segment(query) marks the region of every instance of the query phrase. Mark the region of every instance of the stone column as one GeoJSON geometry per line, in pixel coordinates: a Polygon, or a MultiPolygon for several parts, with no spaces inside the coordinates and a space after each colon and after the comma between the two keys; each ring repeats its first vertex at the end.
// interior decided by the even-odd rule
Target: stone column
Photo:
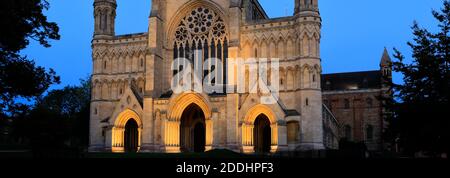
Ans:
{"type": "Polygon", "coordinates": [[[155,150],[153,140],[154,140],[153,131],[153,123],[152,121],[154,120],[153,115],[153,99],[148,97],[144,99],[143,117],[142,120],[143,124],[142,131],[142,136],[140,152],[151,152],[155,150]]]}
{"type": "MultiPolygon", "coordinates": [[[[219,124],[220,120],[219,116],[219,112],[215,111],[213,111],[212,114],[211,123],[212,127],[211,128],[213,129],[211,133],[212,133],[211,138],[212,136],[212,149],[219,147],[220,141],[220,129],[221,125],[219,124]]],[[[208,124],[206,124],[207,129],[208,128],[208,124]]],[[[208,150],[207,148],[204,150],[208,150]]],[[[205,145],[208,146],[208,144],[205,145]]]]}

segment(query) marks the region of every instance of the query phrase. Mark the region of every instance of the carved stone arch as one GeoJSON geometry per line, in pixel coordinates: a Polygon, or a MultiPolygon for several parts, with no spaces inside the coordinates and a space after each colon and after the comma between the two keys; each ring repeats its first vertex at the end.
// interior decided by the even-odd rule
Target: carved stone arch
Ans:
{"type": "Polygon", "coordinates": [[[109,99],[109,84],[108,80],[104,79],[102,82],[101,89],[101,99],[105,100],[109,99]]]}
{"type": "Polygon", "coordinates": [[[96,16],[100,15],[102,8],[97,6],[94,11],[95,13],[94,12],[94,17],[98,17],[96,16]]]}
{"type": "Polygon", "coordinates": [[[297,89],[301,89],[302,75],[302,71],[300,66],[298,65],[296,65],[295,68],[295,88],[297,89]]]}
{"type": "Polygon", "coordinates": [[[114,73],[115,74],[119,72],[120,60],[120,58],[118,56],[114,55],[113,54],[111,58],[112,60],[112,71],[111,69],[112,73],[114,73]]]}
{"type": "Polygon", "coordinates": [[[295,37],[296,41],[296,50],[297,56],[302,56],[302,48],[303,46],[302,41],[302,37],[301,33],[296,33],[296,39],[295,37]]]}
{"type": "Polygon", "coordinates": [[[281,59],[285,59],[286,55],[285,39],[283,34],[281,33],[279,33],[277,44],[277,55],[278,53],[277,57],[279,57],[281,59]]]}
{"type": "Polygon", "coordinates": [[[261,53],[260,47],[259,44],[260,46],[260,41],[258,37],[255,36],[253,39],[251,54],[251,57],[259,57],[261,56],[260,52],[261,53]]]}
{"type": "Polygon", "coordinates": [[[138,71],[144,71],[146,64],[145,55],[145,51],[141,49],[139,49],[138,54],[138,71]]]}
{"type": "Polygon", "coordinates": [[[260,39],[261,39],[260,42],[259,46],[260,52],[258,53],[261,55],[257,57],[259,58],[267,58],[268,56],[269,51],[268,44],[268,38],[264,35],[262,35],[260,39]]]}
{"type": "Polygon", "coordinates": [[[141,118],[139,114],[135,111],[130,109],[126,109],[118,115],[115,119],[114,124],[112,130],[112,151],[115,152],[124,152],[125,150],[125,128],[128,122],[128,121],[132,120],[136,122],[138,130],[138,147],[137,151],[139,151],[141,143],[141,134],[143,127],[143,123],[141,118]]]}
{"type": "Polygon", "coordinates": [[[302,71],[302,88],[311,88],[311,73],[313,72],[311,67],[307,64],[305,64],[304,66],[303,64],[302,71]]]}
{"type": "Polygon", "coordinates": [[[105,50],[100,48],[95,48],[92,53],[93,53],[93,59],[96,60],[98,59],[96,58],[100,58],[104,53],[103,51],[105,50]]]}
{"type": "Polygon", "coordinates": [[[294,85],[295,81],[294,68],[292,66],[288,66],[290,67],[287,67],[286,74],[286,88],[289,92],[290,91],[294,90],[295,86],[294,85]]]}
{"type": "Polygon", "coordinates": [[[302,33],[301,39],[302,39],[301,45],[302,47],[302,51],[301,49],[302,56],[310,56],[310,38],[307,32],[303,32],[305,33],[302,33]]]}
{"type": "Polygon", "coordinates": [[[130,54],[131,70],[133,72],[137,72],[139,69],[139,52],[137,47],[132,47],[130,48],[130,52],[131,56],[130,54]]]}
{"type": "Polygon", "coordinates": [[[277,149],[278,141],[278,118],[279,118],[272,108],[265,105],[260,104],[252,107],[246,112],[243,123],[241,128],[242,130],[242,139],[243,151],[246,153],[251,153],[255,151],[254,148],[256,146],[254,142],[255,128],[254,128],[256,120],[261,116],[267,117],[270,127],[270,152],[274,153],[277,149]]]}
{"type": "Polygon", "coordinates": [[[93,88],[92,93],[93,99],[98,100],[96,99],[100,99],[101,91],[101,86],[100,88],[98,87],[102,85],[101,84],[99,80],[97,79],[96,79],[91,83],[93,83],[93,87],[91,88],[93,88]]]}
{"type": "Polygon", "coordinates": [[[289,59],[294,57],[295,55],[295,45],[291,35],[289,35],[287,40],[286,43],[287,58],[289,59]]]}
{"type": "Polygon", "coordinates": [[[117,91],[117,85],[116,80],[112,79],[109,83],[110,83],[110,97],[111,99],[116,100],[117,98],[117,94],[116,89],[117,91]]]}
{"type": "Polygon", "coordinates": [[[117,49],[115,48],[110,48],[109,53],[113,56],[118,56],[117,49]]]}
{"type": "Polygon", "coordinates": [[[319,33],[315,32],[313,34],[313,47],[312,45],[313,49],[314,47],[313,54],[315,57],[320,57],[320,38],[321,38],[319,33]]]}
{"type": "Polygon", "coordinates": [[[285,91],[286,89],[286,71],[284,67],[280,67],[279,73],[280,81],[280,86],[279,84],[280,91],[285,91]]]}
{"type": "Polygon", "coordinates": [[[98,70],[96,71],[99,71],[101,73],[106,73],[107,61],[107,57],[104,55],[103,55],[99,58],[98,63],[98,70]]]}
{"type": "Polygon", "coordinates": [[[124,48],[124,54],[126,58],[132,58],[134,56],[134,52],[133,47],[129,46],[128,46],[124,48]]]}
{"type": "Polygon", "coordinates": [[[127,48],[127,51],[129,52],[127,52],[130,58],[131,57],[132,58],[137,56],[138,55],[137,51],[137,47],[131,46],[127,48]]]}
{"type": "Polygon", "coordinates": [[[252,46],[250,41],[247,37],[247,40],[246,38],[242,44],[241,42],[241,57],[245,58],[244,59],[252,57],[251,56],[252,46]]]}
{"type": "Polygon", "coordinates": [[[268,58],[278,58],[277,45],[276,38],[272,33],[269,39],[268,48],[269,49],[268,58]]]}
{"type": "Polygon", "coordinates": [[[108,55],[105,55],[104,60],[105,62],[106,60],[106,67],[104,73],[109,73],[107,74],[111,73],[112,69],[112,57],[108,55]]]}
{"type": "Polygon", "coordinates": [[[316,66],[315,64],[313,68],[312,66],[313,71],[312,76],[313,87],[316,88],[320,88],[321,82],[321,72],[322,74],[321,68],[317,63],[316,66]]]}
{"type": "Polygon", "coordinates": [[[183,93],[172,97],[169,102],[169,117],[165,122],[164,133],[164,141],[166,148],[166,152],[176,153],[180,152],[181,123],[184,112],[192,106],[198,107],[203,114],[205,123],[205,151],[211,150],[213,141],[213,124],[211,105],[207,99],[206,99],[204,94],[192,93],[183,93]]]}
{"type": "Polygon", "coordinates": [[[145,79],[142,77],[138,77],[137,81],[137,85],[138,89],[137,87],[138,92],[142,95],[144,94],[145,86],[145,79]]]}
{"type": "Polygon", "coordinates": [[[106,49],[102,50],[103,55],[109,57],[107,58],[112,58],[116,56],[112,53],[112,49],[108,48],[104,48],[106,49]]]}

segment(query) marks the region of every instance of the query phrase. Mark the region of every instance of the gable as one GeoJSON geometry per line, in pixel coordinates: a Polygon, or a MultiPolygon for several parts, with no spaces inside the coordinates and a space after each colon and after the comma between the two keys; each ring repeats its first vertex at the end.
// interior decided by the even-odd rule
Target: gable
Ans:
{"type": "Polygon", "coordinates": [[[111,124],[115,124],[114,123],[118,115],[122,112],[128,109],[132,110],[138,114],[142,116],[143,111],[143,107],[142,103],[139,99],[139,98],[136,94],[131,87],[127,87],[124,92],[121,98],[117,104],[116,105],[111,118],[113,118],[109,120],[110,125],[111,124]]]}

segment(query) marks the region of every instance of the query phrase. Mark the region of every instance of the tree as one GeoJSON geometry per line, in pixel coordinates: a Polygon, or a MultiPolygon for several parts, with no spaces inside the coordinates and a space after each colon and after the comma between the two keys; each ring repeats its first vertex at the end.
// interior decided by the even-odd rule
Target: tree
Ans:
{"type": "Polygon", "coordinates": [[[450,40],[449,36],[450,24],[450,0],[445,0],[443,8],[439,11],[433,11],[432,14],[438,22],[438,32],[434,33],[426,29],[420,27],[418,23],[414,22],[412,29],[414,36],[413,42],[407,42],[412,50],[412,62],[407,63],[401,52],[394,48],[396,60],[393,63],[393,70],[402,74],[404,82],[403,84],[392,84],[394,91],[393,117],[390,121],[390,127],[388,130],[388,138],[392,141],[399,138],[399,143],[406,153],[411,154],[421,151],[429,153],[431,155],[437,155],[444,152],[448,153],[449,149],[450,121],[449,123],[450,107],[449,103],[450,83],[450,40]]]}
{"type": "Polygon", "coordinates": [[[24,105],[17,102],[17,99],[24,99],[31,100],[39,96],[48,89],[51,84],[59,83],[59,78],[51,68],[49,71],[42,67],[36,66],[33,61],[23,56],[19,55],[20,51],[28,46],[30,39],[35,40],[45,47],[50,47],[49,40],[59,40],[59,29],[56,23],[48,22],[46,16],[42,13],[49,8],[49,3],[45,0],[2,0],[0,3],[0,91],[0,119],[5,117],[20,109],[24,109],[24,105]]]}
{"type": "Polygon", "coordinates": [[[80,86],[68,86],[62,89],[50,91],[47,95],[39,98],[32,110],[23,115],[18,115],[14,124],[14,136],[30,140],[33,151],[40,151],[51,152],[55,150],[75,149],[79,151],[88,145],[90,103],[91,97],[91,90],[90,79],[86,80],[81,80],[80,86]]]}

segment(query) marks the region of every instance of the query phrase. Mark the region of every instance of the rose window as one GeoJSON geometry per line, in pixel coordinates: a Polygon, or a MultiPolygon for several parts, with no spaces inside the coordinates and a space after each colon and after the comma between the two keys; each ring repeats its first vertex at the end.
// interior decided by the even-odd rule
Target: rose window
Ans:
{"type": "MultiPolygon", "coordinates": [[[[228,47],[226,23],[224,21],[217,13],[207,8],[201,7],[195,8],[183,18],[181,20],[176,29],[174,36],[173,53],[174,59],[182,57],[194,62],[194,59],[203,59],[203,61],[212,58],[220,59],[225,65],[228,57],[228,47]]],[[[223,79],[213,79],[211,83],[219,83],[226,84],[227,79],[226,78],[227,66],[223,65],[222,74],[217,73],[216,76],[223,76],[223,79]]],[[[214,66],[209,70],[204,70],[204,75],[217,68],[214,66]]],[[[178,72],[178,70],[174,70],[174,77],[178,72]]]]}
{"type": "Polygon", "coordinates": [[[175,40],[178,45],[182,44],[191,43],[191,41],[197,41],[201,40],[216,41],[218,40],[223,41],[226,35],[226,29],[225,24],[221,17],[214,12],[207,8],[199,7],[193,10],[185,17],[181,21],[175,33],[175,40]]]}

